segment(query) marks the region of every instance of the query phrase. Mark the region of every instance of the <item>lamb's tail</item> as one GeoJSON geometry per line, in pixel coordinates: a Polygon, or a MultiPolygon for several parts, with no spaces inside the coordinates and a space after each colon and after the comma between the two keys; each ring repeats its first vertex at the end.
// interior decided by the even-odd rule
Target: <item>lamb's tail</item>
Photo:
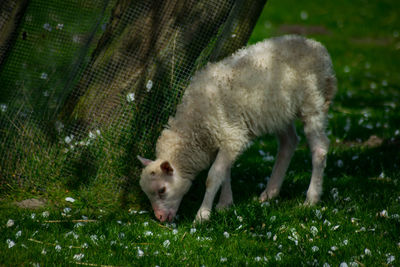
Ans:
{"type": "Polygon", "coordinates": [[[337,91],[337,80],[334,74],[331,74],[333,75],[327,77],[325,83],[324,93],[325,101],[323,109],[325,113],[328,112],[330,105],[337,91]]]}

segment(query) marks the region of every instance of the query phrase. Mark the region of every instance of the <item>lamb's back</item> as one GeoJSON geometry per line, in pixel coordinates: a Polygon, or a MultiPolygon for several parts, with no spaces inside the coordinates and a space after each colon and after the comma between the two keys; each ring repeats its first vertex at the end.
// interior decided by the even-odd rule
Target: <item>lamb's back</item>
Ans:
{"type": "Polygon", "coordinates": [[[320,101],[322,106],[326,78],[334,76],[329,55],[324,47],[319,43],[315,41],[296,36],[285,36],[267,40],[240,50],[231,56],[217,63],[210,63],[202,70],[196,73],[185,93],[181,103],[178,107],[176,115],[170,122],[181,128],[188,128],[199,133],[206,132],[210,136],[215,136],[215,142],[228,136],[248,134],[259,135],[268,132],[276,132],[280,130],[293,120],[299,111],[299,107],[308,101],[320,101]],[[314,95],[321,96],[319,100],[315,99],[314,95]]]}

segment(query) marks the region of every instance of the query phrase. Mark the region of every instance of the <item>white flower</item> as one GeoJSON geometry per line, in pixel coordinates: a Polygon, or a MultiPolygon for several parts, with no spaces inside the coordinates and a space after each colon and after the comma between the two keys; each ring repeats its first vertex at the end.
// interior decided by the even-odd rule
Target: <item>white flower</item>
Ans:
{"type": "Polygon", "coordinates": [[[271,232],[267,232],[266,235],[269,240],[272,236],[272,233],[271,232]]]}
{"type": "Polygon", "coordinates": [[[7,227],[12,227],[14,224],[14,220],[10,219],[9,219],[6,224],[7,227]]]}
{"type": "Polygon", "coordinates": [[[225,231],[223,234],[225,237],[225,238],[229,238],[230,237],[229,233],[225,231]]]}
{"type": "Polygon", "coordinates": [[[365,232],[366,230],[366,228],[365,227],[362,227],[358,230],[356,230],[356,233],[361,232],[365,232]]]}
{"type": "Polygon", "coordinates": [[[297,247],[298,244],[298,240],[295,238],[291,236],[288,236],[288,239],[294,242],[297,247]]]}
{"type": "Polygon", "coordinates": [[[227,258],[225,257],[221,257],[220,260],[220,262],[226,262],[227,260],[227,258]]]}
{"type": "Polygon", "coordinates": [[[324,263],[323,266],[324,267],[331,267],[328,263],[324,263]]]}
{"type": "Polygon", "coordinates": [[[139,247],[138,250],[137,256],[139,257],[143,257],[144,255],[144,253],[139,247]]]}
{"type": "Polygon", "coordinates": [[[72,136],[66,136],[64,140],[66,144],[68,144],[73,140],[74,136],[75,135],[70,135],[72,136]]]}
{"type": "Polygon", "coordinates": [[[329,227],[331,224],[331,222],[325,219],[323,223],[325,226],[325,224],[329,227]]]}
{"type": "Polygon", "coordinates": [[[359,266],[357,262],[351,262],[349,263],[350,267],[358,267],[359,266]]]}
{"type": "Polygon", "coordinates": [[[42,74],[41,72],[41,77],[39,78],[43,79],[47,79],[48,78],[48,74],[44,72],[42,74]]]}
{"type": "Polygon", "coordinates": [[[163,246],[166,248],[168,248],[170,244],[170,241],[169,240],[165,240],[163,243],[163,246]]]}
{"type": "Polygon", "coordinates": [[[336,225],[332,227],[331,230],[335,231],[336,230],[340,227],[340,225],[336,225]]]}
{"type": "Polygon", "coordinates": [[[11,247],[15,246],[15,242],[9,239],[7,239],[6,242],[8,246],[8,248],[13,248],[11,247]]]}
{"type": "Polygon", "coordinates": [[[177,229],[173,229],[172,233],[175,235],[178,234],[178,230],[177,229]]]}
{"type": "Polygon", "coordinates": [[[146,85],[147,90],[145,91],[149,92],[152,88],[153,86],[153,82],[150,80],[149,79],[146,85]]]}
{"type": "Polygon", "coordinates": [[[274,222],[276,220],[276,216],[271,216],[270,221],[270,222],[274,222]]]}
{"type": "Polygon", "coordinates": [[[302,12],[301,10],[300,17],[302,20],[307,20],[308,18],[308,13],[307,12],[303,10],[302,12]]]}
{"type": "Polygon", "coordinates": [[[332,196],[334,200],[337,200],[339,196],[339,193],[337,188],[333,188],[331,191],[332,196]]]}
{"type": "Polygon", "coordinates": [[[267,200],[265,203],[264,201],[261,205],[261,207],[266,207],[270,206],[270,204],[267,200]]]}
{"type": "Polygon", "coordinates": [[[319,248],[316,246],[314,246],[311,248],[313,252],[315,252],[319,251],[319,248]]]}
{"type": "Polygon", "coordinates": [[[274,156],[273,155],[269,155],[269,152],[267,155],[263,157],[263,161],[270,162],[274,161],[274,156]]]}
{"type": "Polygon", "coordinates": [[[60,23],[56,26],[57,31],[58,30],[62,30],[64,26],[64,24],[60,23]]]}
{"type": "Polygon", "coordinates": [[[338,164],[336,165],[340,168],[342,168],[344,164],[342,160],[339,159],[336,164],[338,164]]]}
{"type": "Polygon", "coordinates": [[[43,26],[44,29],[48,31],[51,31],[52,29],[52,28],[49,23],[45,23],[43,26]]]}
{"type": "Polygon", "coordinates": [[[395,262],[395,256],[394,256],[390,254],[386,254],[387,260],[387,264],[391,264],[394,260],[395,262]]]}
{"type": "Polygon", "coordinates": [[[97,235],[91,235],[90,238],[95,244],[98,240],[98,239],[97,235]]]}
{"type": "Polygon", "coordinates": [[[315,210],[315,214],[318,219],[321,219],[322,218],[322,214],[320,210],[316,209],[318,210],[315,210]]]}
{"type": "Polygon", "coordinates": [[[132,92],[132,93],[127,94],[126,98],[129,103],[133,102],[135,99],[135,93],[132,92]]]}
{"type": "Polygon", "coordinates": [[[96,137],[96,135],[91,131],[89,131],[89,138],[91,139],[95,139],[96,137]]]}
{"type": "Polygon", "coordinates": [[[71,211],[71,208],[67,207],[63,209],[63,212],[67,214],[68,213],[71,211]]]}
{"type": "Polygon", "coordinates": [[[153,233],[150,231],[145,231],[144,235],[147,236],[153,236],[153,233]]]}
{"type": "Polygon", "coordinates": [[[56,251],[59,252],[61,251],[61,246],[60,245],[56,245],[55,248],[56,251]]]}
{"type": "Polygon", "coordinates": [[[75,254],[73,257],[73,259],[77,261],[81,261],[84,257],[84,254],[82,253],[78,253],[80,254],[75,254]]]}
{"type": "Polygon", "coordinates": [[[20,230],[15,234],[16,238],[20,237],[22,235],[22,231],[20,230]]]}
{"type": "Polygon", "coordinates": [[[253,259],[257,262],[261,261],[261,257],[259,256],[258,256],[253,259]]]}
{"type": "Polygon", "coordinates": [[[42,217],[45,218],[49,217],[49,212],[48,211],[44,211],[43,213],[42,211],[42,217]]]}
{"type": "Polygon", "coordinates": [[[32,213],[30,217],[32,218],[30,219],[35,219],[36,215],[35,213],[32,213]]]}
{"type": "Polygon", "coordinates": [[[276,233],[273,237],[273,241],[276,241],[277,240],[277,236],[276,233]]]}
{"type": "Polygon", "coordinates": [[[276,261],[280,261],[282,258],[283,254],[284,253],[280,252],[275,255],[275,259],[276,261]]]}
{"type": "Polygon", "coordinates": [[[78,228],[84,226],[84,224],[80,222],[79,222],[75,224],[74,227],[74,228],[78,228]]]}
{"type": "Polygon", "coordinates": [[[138,214],[145,214],[149,212],[147,211],[142,210],[144,211],[139,211],[138,214]]]}
{"type": "Polygon", "coordinates": [[[315,226],[311,226],[310,231],[314,237],[315,236],[318,234],[318,230],[315,226]]]}
{"type": "Polygon", "coordinates": [[[388,217],[388,212],[386,210],[382,210],[379,214],[380,217],[383,217],[388,218],[389,216],[388,217]]]}
{"type": "Polygon", "coordinates": [[[343,263],[340,263],[339,267],[348,267],[347,263],[345,262],[341,262],[343,263]]]}
{"type": "Polygon", "coordinates": [[[335,251],[339,249],[335,246],[332,246],[330,249],[333,251],[335,251]]]}
{"type": "Polygon", "coordinates": [[[348,240],[343,240],[342,244],[345,246],[348,245],[348,240]]]}
{"type": "Polygon", "coordinates": [[[6,112],[7,110],[7,105],[5,104],[0,104],[0,109],[2,112],[6,112]]]}
{"type": "Polygon", "coordinates": [[[41,252],[41,254],[46,255],[47,253],[47,251],[43,248],[41,252]]]}
{"type": "Polygon", "coordinates": [[[190,230],[190,234],[194,234],[197,230],[196,228],[191,228],[190,230]]]}
{"type": "Polygon", "coordinates": [[[89,246],[86,242],[82,244],[81,247],[86,249],[86,248],[90,247],[89,246]]]}
{"type": "Polygon", "coordinates": [[[67,197],[64,199],[68,202],[72,202],[71,203],[75,202],[75,199],[71,197],[67,197]]]}

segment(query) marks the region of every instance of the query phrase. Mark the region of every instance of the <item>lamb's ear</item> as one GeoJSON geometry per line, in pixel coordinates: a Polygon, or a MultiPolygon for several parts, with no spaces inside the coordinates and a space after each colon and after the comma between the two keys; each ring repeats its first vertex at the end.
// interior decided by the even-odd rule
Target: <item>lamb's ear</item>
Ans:
{"type": "Polygon", "coordinates": [[[163,173],[167,174],[168,175],[172,175],[173,173],[173,169],[169,162],[168,161],[164,161],[160,166],[161,169],[163,173]]]}
{"type": "Polygon", "coordinates": [[[142,157],[138,155],[137,154],[137,159],[145,166],[146,166],[153,162],[153,161],[142,157]]]}

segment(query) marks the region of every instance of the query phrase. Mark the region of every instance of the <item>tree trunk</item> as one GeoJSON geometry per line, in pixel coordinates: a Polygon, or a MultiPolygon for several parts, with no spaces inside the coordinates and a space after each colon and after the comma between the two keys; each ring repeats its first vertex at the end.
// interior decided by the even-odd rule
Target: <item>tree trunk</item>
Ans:
{"type": "Polygon", "coordinates": [[[12,40],[16,37],[15,32],[23,15],[26,8],[28,4],[29,0],[1,0],[0,7],[0,66],[1,66],[6,56],[7,51],[11,46],[12,40]]]}
{"type": "Polygon", "coordinates": [[[217,2],[206,0],[155,0],[151,1],[141,0],[135,1],[119,0],[114,8],[107,28],[93,53],[92,58],[79,83],[66,100],[61,113],[64,120],[71,123],[75,128],[82,129],[116,126],[126,131],[132,131],[132,140],[133,154],[151,147],[169,116],[173,112],[193,72],[208,61],[210,56],[215,60],[225,57],[244,45],[247,41],[266,0],[221,0],[217,2]]]}

